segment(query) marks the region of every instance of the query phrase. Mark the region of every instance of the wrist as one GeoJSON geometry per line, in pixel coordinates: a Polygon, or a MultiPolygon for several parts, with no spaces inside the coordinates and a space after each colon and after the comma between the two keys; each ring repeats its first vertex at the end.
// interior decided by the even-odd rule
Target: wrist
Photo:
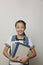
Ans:
{"type": "Polygon", "coordinates": [[[11,57],[9,57],[9,60],[11,60],[11,57]]]}

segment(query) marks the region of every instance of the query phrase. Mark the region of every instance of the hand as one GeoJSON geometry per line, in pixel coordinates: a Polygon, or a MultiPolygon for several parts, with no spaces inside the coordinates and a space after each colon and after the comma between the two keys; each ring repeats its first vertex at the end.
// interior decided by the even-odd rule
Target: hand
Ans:
{"type": "Polygon", "coordinates": [[[22,58],[21,57],[20,62],[24,64],[28,61],[28,57],[27,56],[22,58]]]}
{"type": "Polygon", "coordinates": [[[20,56],[16,56],[18,57],[10,57],[10,61],[14,62],[15,61],[20,61],[16,59],[20,56]]]}

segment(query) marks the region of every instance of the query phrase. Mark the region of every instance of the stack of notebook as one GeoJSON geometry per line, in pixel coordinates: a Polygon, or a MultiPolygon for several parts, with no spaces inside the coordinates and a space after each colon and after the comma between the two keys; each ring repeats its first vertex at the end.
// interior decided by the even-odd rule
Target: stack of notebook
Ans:
{"type": "Polygon", "coordinates": [[[16,42],[11,42],[11,55],[12,57],[16,56],[14,57],[19,56],[18,59],[19,59],[26,56],[30,54],[30,50],[29,46],[22,44],[22,42],[14,41],[16,42]]]}

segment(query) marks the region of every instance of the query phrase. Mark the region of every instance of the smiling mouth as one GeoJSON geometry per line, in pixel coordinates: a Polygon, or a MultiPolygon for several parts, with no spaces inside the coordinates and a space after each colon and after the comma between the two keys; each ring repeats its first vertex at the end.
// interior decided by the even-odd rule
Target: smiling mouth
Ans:
{"type": "Polygon", "coordinates": [[[19,33],[21,33],[20,31],[19,33]]]}
{"type": "Polygon", "coordinates": [[[22,31],[19,31],[19,33],[22,33],[22,31]]]}

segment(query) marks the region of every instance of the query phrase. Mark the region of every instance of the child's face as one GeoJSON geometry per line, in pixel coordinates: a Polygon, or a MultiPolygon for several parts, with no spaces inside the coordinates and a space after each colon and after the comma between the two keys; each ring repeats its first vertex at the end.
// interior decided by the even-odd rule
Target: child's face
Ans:
{"type": "Polygon", "coordinates": [[[24,24],[20,22],[21,23],[17,23],[16,28],[17,34],[22,35],[25,29],[24,26],[24,24]]]}

